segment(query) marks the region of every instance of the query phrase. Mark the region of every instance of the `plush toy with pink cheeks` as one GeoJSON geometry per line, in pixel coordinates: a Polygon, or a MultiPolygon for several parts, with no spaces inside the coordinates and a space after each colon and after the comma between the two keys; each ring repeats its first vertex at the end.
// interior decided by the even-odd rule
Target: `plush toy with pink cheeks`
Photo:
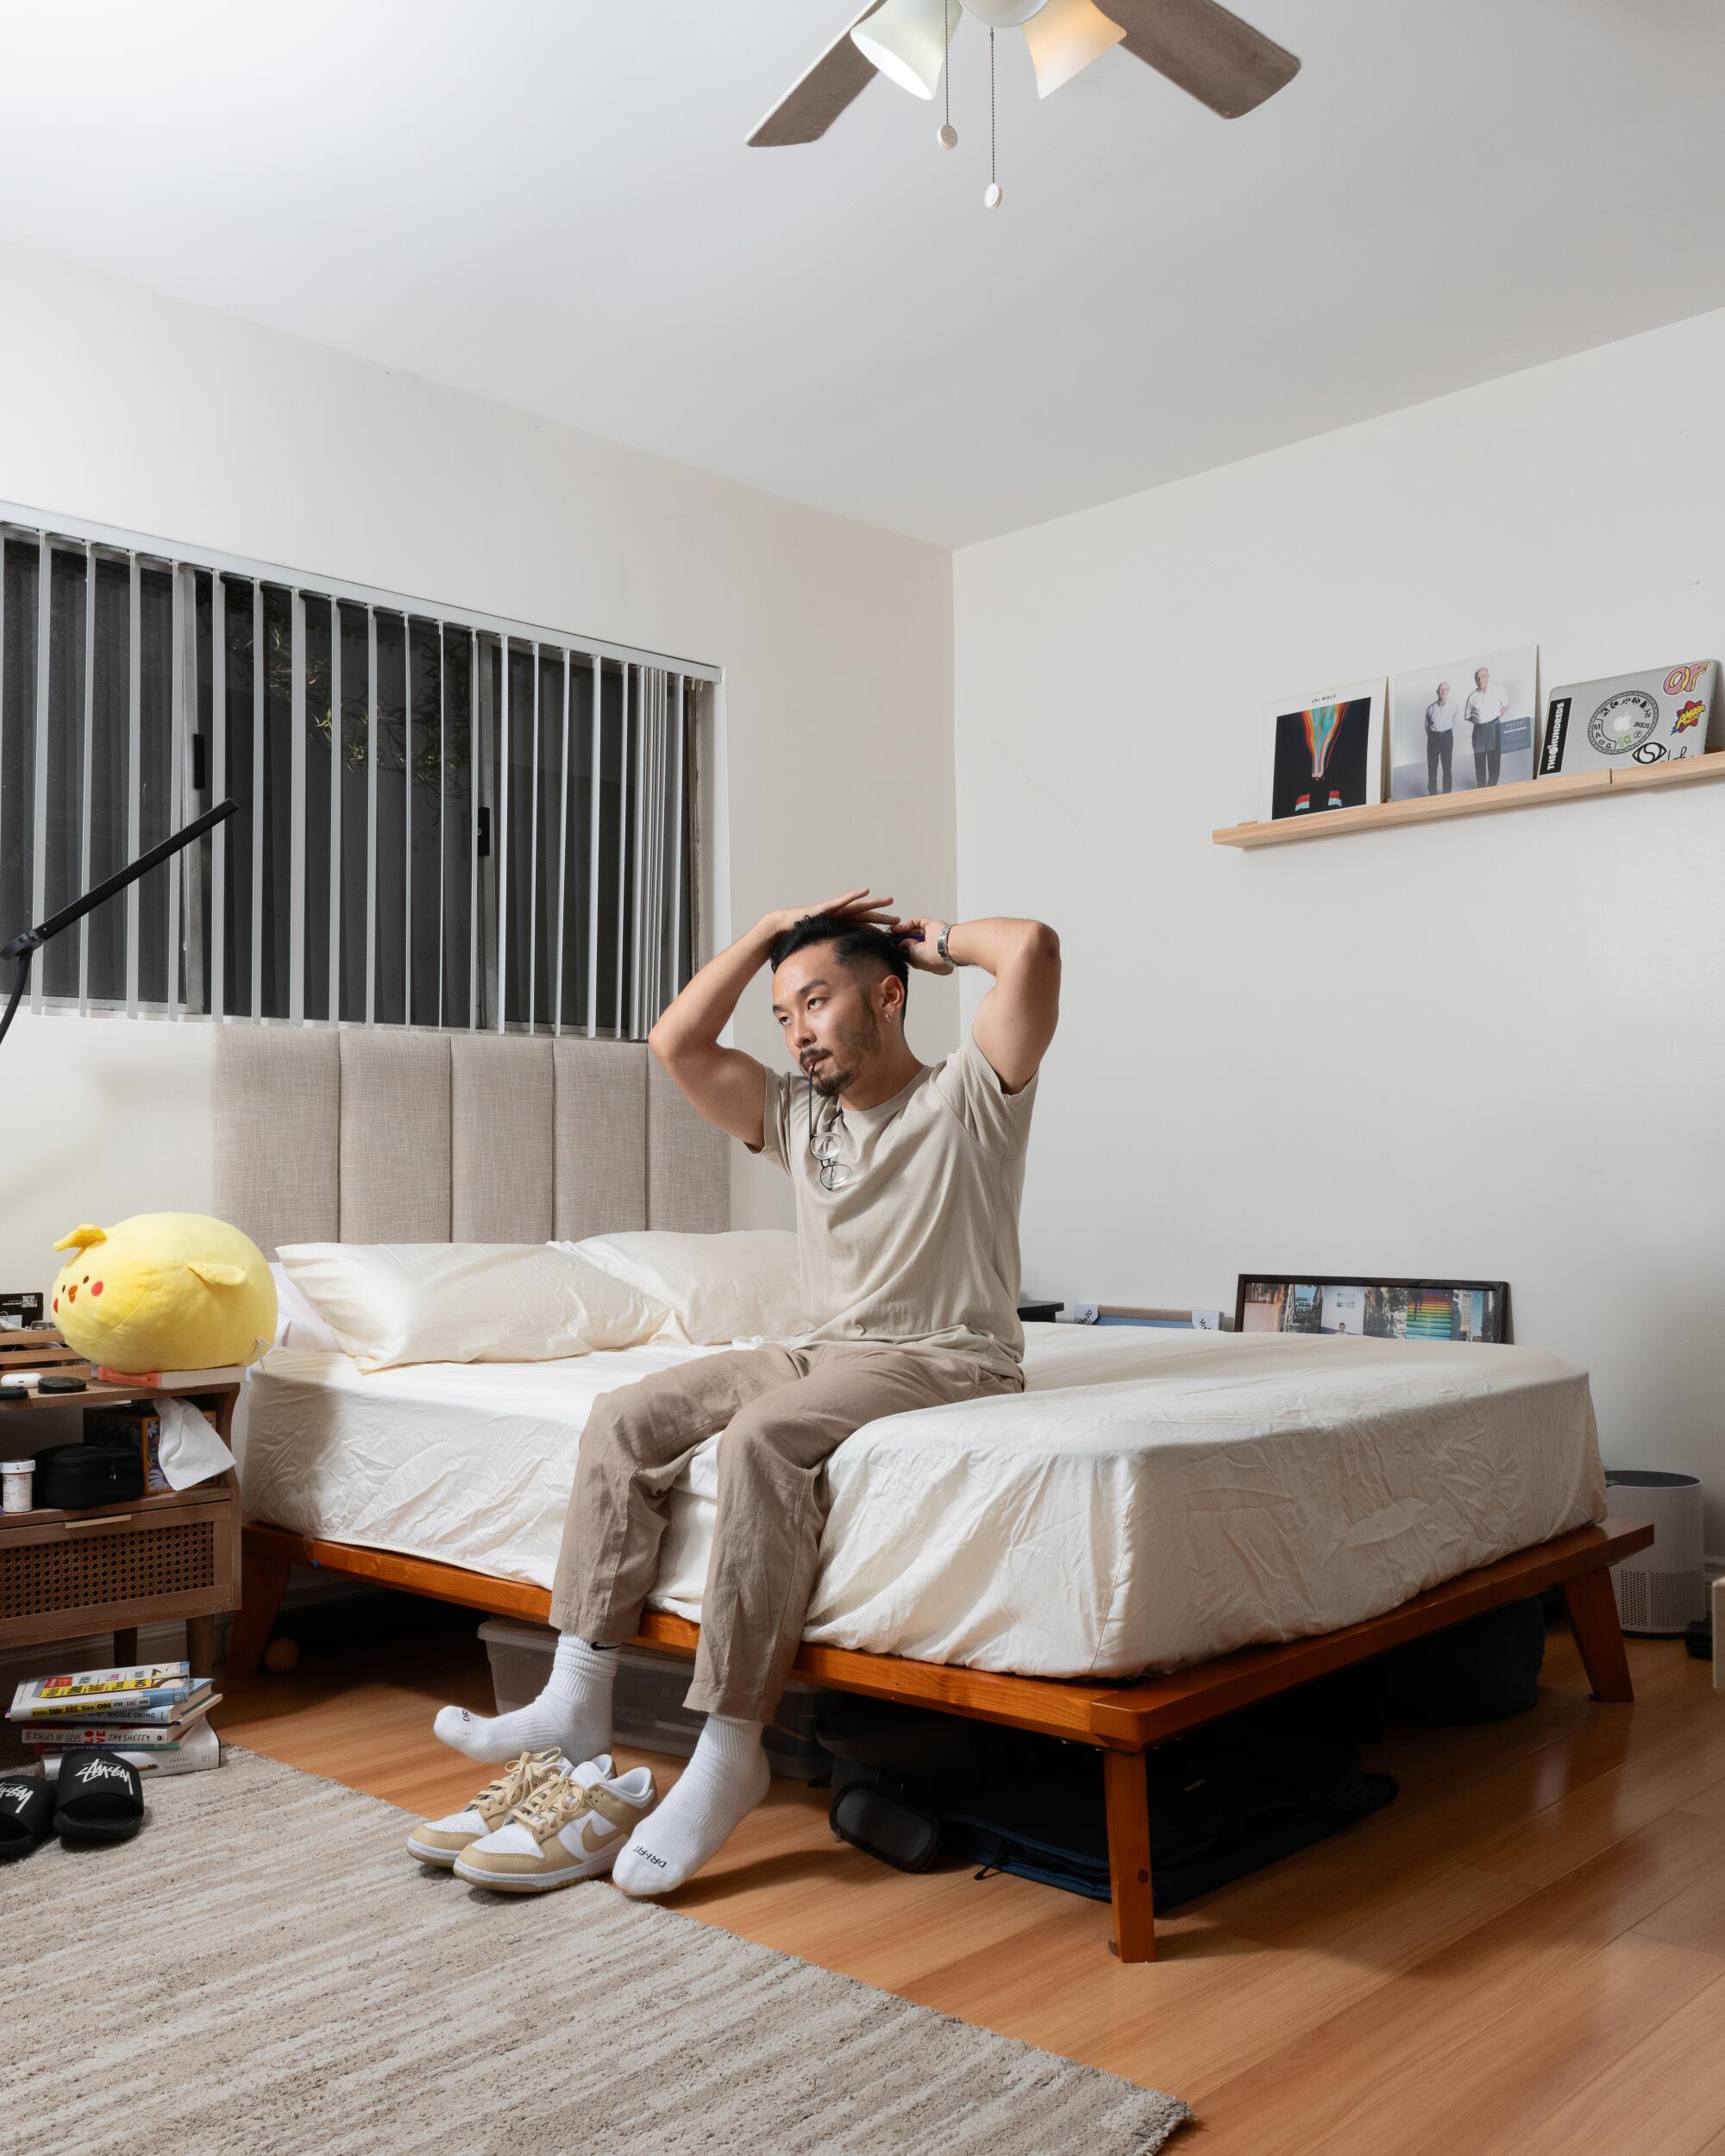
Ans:
{"type": "Polygon", "coordinates": [[[180,1213],[134,1216],[109,1229],[83,1224],[53,1246],[71,1253],[52,1289],[52,1320],[72,1347],[92,1363],[131,1374],[249,1363],[269,1347],[276,1331],[276,1290],[268,1266],[258,1247],[237,1229],[210,1217],[180,1213]]]}

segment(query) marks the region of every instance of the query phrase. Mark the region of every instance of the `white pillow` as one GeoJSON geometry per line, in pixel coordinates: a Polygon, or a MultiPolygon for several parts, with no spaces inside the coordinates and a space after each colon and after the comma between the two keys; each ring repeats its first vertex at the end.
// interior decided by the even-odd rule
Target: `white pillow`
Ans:
{"type": "Polygon", "coordinates": [[[344,1351],[329,1325],[289,1275],[285,1266],[279,1260],[268,1267],[276,1284],[278,1312],[275,1345],[301,1352],[340,1353],[344,1351]]]}
{"type": "Polygon", "coordinates": [[[725,1344],[744,1338],[794,1338],[808,1331],[795,1233],[782,1231],[748,1230],[704,1234],[658,1231],[622,1232],[555,1246],[574,1254],[668,1307],[669,1314],[656,1336],[662,1340],[698,1344],[725,1344]]]}
{"type": "Polygon", "coordinates": [[[448,1244],[380,1245],[316,1244],[280,1248],[279,1257],[291,1280],[325,1319],[341,1346],[365,1371],[425,1362],[536,1361],[629,1346],[655,1335],[667,1318],[665,1308],[598,1268],[551,1245],[448,1244]]]}

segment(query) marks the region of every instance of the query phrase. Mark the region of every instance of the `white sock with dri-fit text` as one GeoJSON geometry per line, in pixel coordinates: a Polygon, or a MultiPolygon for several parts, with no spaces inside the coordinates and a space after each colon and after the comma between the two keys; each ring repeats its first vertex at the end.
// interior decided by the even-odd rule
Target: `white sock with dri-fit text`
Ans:
{"type": "Polygon", "coordinates": [[[522,1752],[556,1745],[573,1764],[593,1758],[610,1749],[612,1733],[612,1695],[618,1657],[615,1646],[599,1646],[570,1633],[560,1635],[549,1681],[537,1698],[514,1712],[488,1718],[448,1705],[436,1714],[433,1728],[438,1739],[476,1761],[496,1764],[513,1759],[522,1752]]]}
{"type": "Polygon", "coordinates": [[[662,1804],[648,1817],[616,1861],[612,1875],[618,1886],[637,1897],[670,1892],[695,1873],[713,1857],[747,1814],[766,1796],[771,1774],[761,1742],[764,1724],[709,1714],[689,1764],[662,1804]]]}

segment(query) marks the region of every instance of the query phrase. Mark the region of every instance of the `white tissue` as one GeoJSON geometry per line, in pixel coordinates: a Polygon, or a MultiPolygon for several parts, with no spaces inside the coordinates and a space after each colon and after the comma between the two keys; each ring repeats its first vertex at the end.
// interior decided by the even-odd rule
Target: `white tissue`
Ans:
{"type": "Polygon", "coordinates": [[[234,1455],[204,1415],[185,1398],[158,1395],[153,1402],[161,1422],[158,1457],[161,1471],[171,1488],[177,1490],[190,1487],[235,1466],[234,1455]]]}

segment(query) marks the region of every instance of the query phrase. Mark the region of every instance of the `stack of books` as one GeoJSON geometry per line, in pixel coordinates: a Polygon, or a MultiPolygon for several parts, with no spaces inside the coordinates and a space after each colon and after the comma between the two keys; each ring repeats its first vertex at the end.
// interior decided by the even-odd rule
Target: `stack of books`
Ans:
{"type": "Polygon", "coordinates": [[[209,1679],[194,1677],[188,1662],[79,1671],[27,1681],[17,1687],[7,1716],[53,1779],[63,1752],[96,1745],[130,1762],[141,1773],[163,1775],[198,1771],[219,1764],[220,1744],[206,1717],[220,1698],[209,1679]]]}

